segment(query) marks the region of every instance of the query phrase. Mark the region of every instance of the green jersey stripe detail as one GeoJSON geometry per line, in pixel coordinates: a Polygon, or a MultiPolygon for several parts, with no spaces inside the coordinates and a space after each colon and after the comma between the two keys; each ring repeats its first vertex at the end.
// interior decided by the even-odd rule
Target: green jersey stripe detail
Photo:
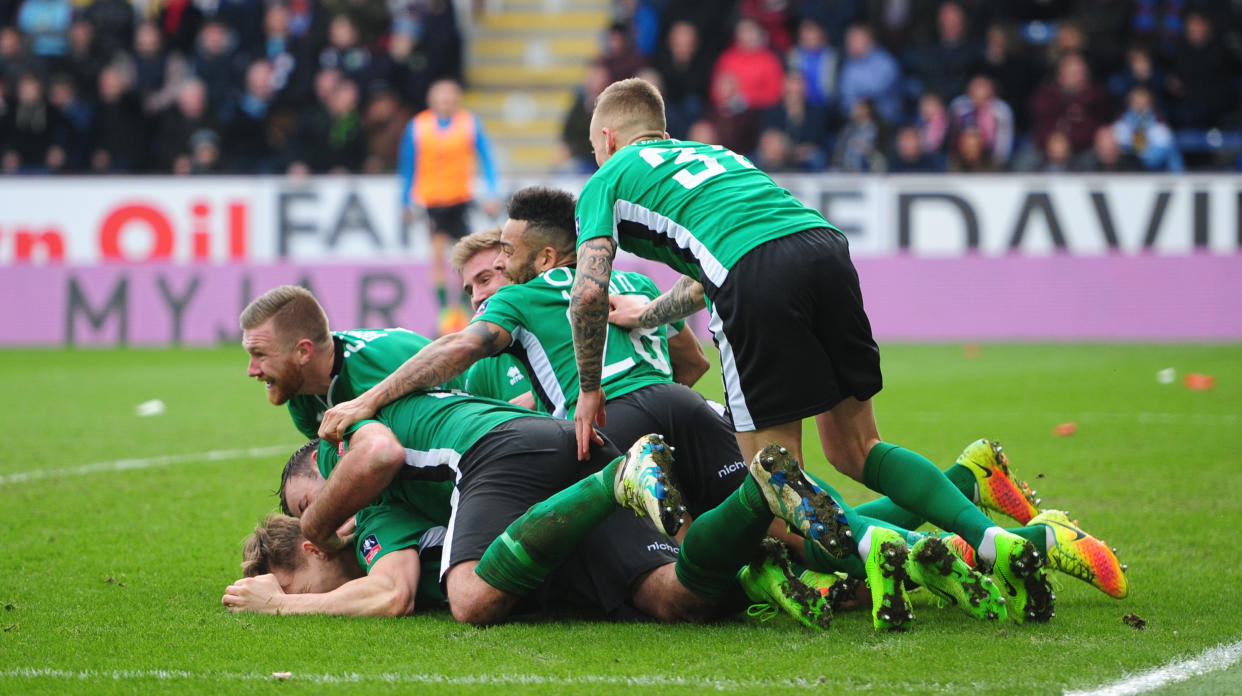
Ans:
{"type": "Polygon", "coordinates": [[[688,251],[696,260],[709,281],[716,287],[722,286],[729,272],[716,258],[701,240],[696,237],[692,231],[668,217],[632,201],[618,199],[615,204],[614,221],[614,229],[618,229],[621,222],[631,222],[641,225],[659,237],[663,237],[669,240],[669,244],[688,251]]]}
{"type": "Polygon", "coordinates": [[[407,447],[405,451],[404,465],[412,470],[409,474],[400,475],[404,478],[432,481],[451,481],[456,483],[460,477],[458,465],[462,455],[453,448],[438,448],[427,450],[420,450],[407,447]]]}
{"type": "Polygon", "coordinates": [[[567,414],[566,398],[551,362],[543,346],[536,335],[522,326],[517,326],[512,333],[513,338],[522,345],[534,377],[538,381],[543,393],[550,402],[551,415],[556,418],[565,418],[567,414]]]}

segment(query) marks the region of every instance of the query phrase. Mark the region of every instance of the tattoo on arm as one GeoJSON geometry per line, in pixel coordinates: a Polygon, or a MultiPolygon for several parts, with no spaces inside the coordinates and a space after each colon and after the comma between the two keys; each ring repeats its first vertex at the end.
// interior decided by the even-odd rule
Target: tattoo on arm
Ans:
{"type": "Polygon", "coordinates": [[[603,354],[607,332],[608,300],[608,287],[611,275],[615,244],[611,238],[596,238],[584,242],[578,251],[578,266],[570,300],[571,326],[579,373],[580,389],[586,392],[600,389],[603,354]]]}
{"type": "Polygon", "coordinates": [[[705,307],[704,290],[700,283],[687,276],[682,276],[671,289],[650,303],[640,315],[639,321],[642,328],[654,328],[688,316],[705,307]]]}
{"type": "Polygon", "coordinates": [[[470,325],[463,331],[443,337],[422,349],[394,372],[374,387],[385,405],[415,391],[426,391],[451,380],[464,372],[479,359],[498,353],[507,345],[509,334],[497,325],[484,321],[479,321],[470,325]]]}

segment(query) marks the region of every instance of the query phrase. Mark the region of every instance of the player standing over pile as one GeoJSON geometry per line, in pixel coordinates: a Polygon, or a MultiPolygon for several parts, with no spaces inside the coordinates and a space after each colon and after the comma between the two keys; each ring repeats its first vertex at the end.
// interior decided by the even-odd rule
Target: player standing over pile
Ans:
{"type": "Polygon", "coordinates": [[[882,386],[879,358],[844,235],[743,157],[719,146],[670,139],[665,130],[664,104],[657,89],[639,78],[612,83],[597,99],[589,134],[599,169],[588,181],[578,201],[578,269],[571,293],[571,317],[580,388],[575,417],[580,456],[585,454],[605,414],[600,372],[609,315],[609,280],[618,246],[641,257],[662,261],[687,277],[641,312],[631,326],[657,326],[709,306],[711,330],[720,353],[728,406],[742,455],[764,491],[780,492],[766,501],[774,512],[808,506],[816,511],[799,528],[804,535],[818,540],[834,510],[817,508],[828,498],[795,467],[783,469],[784,461],[802,462],[802,419],[815,417],[826,457],[838,470],[942,528],[958,532],[996,572],[1012,601],[1010,615],[1017,620],[1046,620],[1052,615],[1052,593],[1035,546],[999,527],[975,507],[934,464],[921,455],[880,440],[870,399],[882,386]],[[770,442],[788,448],[793,458],[755,457],[770,442]]]}

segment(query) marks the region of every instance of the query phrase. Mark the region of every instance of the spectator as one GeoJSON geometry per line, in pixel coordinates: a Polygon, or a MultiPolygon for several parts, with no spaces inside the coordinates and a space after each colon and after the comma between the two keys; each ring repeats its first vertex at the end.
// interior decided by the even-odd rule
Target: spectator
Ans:
{"type": "Polygon", "coordinates": [[[705,119],[701,119],[691,124],[688,130],[686,139],[695,142],[710,144],[720,144],[720,139],[719,134],[712,122],[705,119]]]}
{"type": "Polygon", "coordinates": [[[1127,50],[1123,68],[1109,79],[1107,85],[1110,92],[1116,99],[1124,99],[1135,86],[1147,87],[1152,97],[1154,105],[1160,110],[1167,101],[1164,95],[1165,76],[1163,70],[1155,61],[1150,50],[1143,45],[1133,45],[1127,50]]]}
{"type": "Polygon", "coordinates": [[[661,25],[661,16],[666,4],[666,0],[622,0],[620,11],[616,14],[617,20],[630,26],[635,46],[640,55],[646,60],[653,59],[660,45],[661,25]]]}
{"type": "Polygon", "coordinates": [[[1105,75],[1114,73],[1120,68],[1128,35],[1127,26],[1134,3],[1134,0],[1080,0],[1075,13],[1075,23],[1079,25],[1084,35],[1090,61],[1097,75],[1105,75]]]}
{"type": "Polygon", "coordinates": [[[460,84],[463,78],[462,67],[462,44],[461,33],[457,24],[454,3],[441,0],[404,0],[417,3],[420,7],[422,30],[418,35],[419,46],[423,55],[427,57],[427,78],[430,83],[440,80],[450,79],[460,84]]]}
{"type": "Polygon", "coordinates": [[[1187,3],[1180,1],[1152,0],[1131,0],[1133,9],[1131,24],[1133,38],[1141,40],[1158,47],[1163,55],[1172,55],[1183,31],[1183,15],[1187,3]]]}
{"type": "Polygon", "coordinates": [[[1054,81],[1047,83],[1037,91],[1032,101],[1036,146],[1046,154],[1049,136],[1054,132],[1061,132],[1068,138],[1072,150],[1081,151],[1090,147],[1096,129],[1105,122],[1108,108],[1107,99],[1103,90],[1091,81],[1089,70],[1084,59],[1076,54],[1067,54],[1059,63],[1054,81]]]}
{"type": "Polygon", "coordinates": [[[33,73],[25,73],[18,80],[15,98],[3,117],[0,131],[9,133],[7,149],[3,154],[3,169],[5,173],[40,173],[59,168],[64,163],[64,152],[54,141],[54,136],[60,125],[59,116],[46,102],[42,84],[38,76],[33,73]]]}
{"type": "Polygon", "coordinates": [[[1001,170],[988,151],[983,136],[977,127],[970,125],[955,135],[949,158],[949,171],[960,173],[993,173],[1001,170]]]}
{"type": "Polygon", "coordinates": [[[753,157],[754,164],[761,169],[769,173],[777,173],[797,171],[801,168],[794,162],[793,147],[788,136],[782,131],[774,129],[766,129],[759,136],[757,149],[753,157]]]}
{"type": "Polygon", "coordinates": [[[1138,158],[1147,171],[1184,172],[1184,164],[1175,142],[1172,130],[1156,118],[1151,92],[1145,87],[1137,86],[1132,89],[1127,97],[1127,109],[1112,127],[1113,135],[1125,154],[1132,154],[1138,158]]]}
{"type": "Polygon", "coordinates": [[[897,61],[886,51],[875,44],[872,32],[867,26],[859,24],[850,28],[846,35],[846,58],[842,66],[839,81],[840,89],[839,110],[845,116],[850,116],[856,101],[865,98],[873,100],[880,117],[896,123],[902,119],[902,74],[897,61]]]}
{"type": "Polygon", "coordinates": [[[700,44],[697,28],[689,21],[677,21],[670,27],[665,45],[657,57],[655,67],[663,82],[668,132],[675,137],[682,137],[688,132],[689,125],[701,117],[707,104],[707,97],[712,71],[712,60],[700,44]]]}
{"type": "Polygon", "coordinates": [[[179,85],[175,108],[164,115],[160,122],[156,160],[157,169],[164,172],[189,170],[190,138],[196,132],[203,129],[215,131],[217,127],[215,118],[208,112],[207,89],[201,80],[194,78],[189,78],[179,85]]]}
{"type": "MultiPolygon", "coordinates": [[[[389,31],[393,18],[386,3],[373,0],[322,0],[323,7],[334,23],[337,18],[346,17],[357,36],[357,44],[365,46],[374,46],[381,36],[389,31]]],[[[408,17],[411,11],[407,6],[411,4],[420,5],[425,3],[412,3],[408,1],[404,3],[397,2],[391,3],[408,17]]],[[[334,31],[330,22],[329,35],[334,31]]]]}
{"type": "Polygon", "coordinates": [[[576,173],[589,173],[596,169],[592,147],[589,141],[589,126],[593,111],[596,97],[610,84],[608,69],[597,61],[588,66],[582,83],[575,91],[575,100],[563,120],[560,145],[555,158],[557,167],[566,171],[576,173]]]}
{"type": "Polygon", "coordinates": [[[416,111],[420,111],[426,107],[426,92],[430,84],[429,59],[416,35],[405,27],[389,36],[388,53],[378,57],[376,63],[376,73],[380,80],[391,89],[406,103],[412,106],[416,111]]]}
{"type": "Polygon", "coordinates": [[[99,70],[104,62],[96,47],[94,27],[87,20],[75,20],[70,27],[68,52],[63,60],[63,70],[71,75],[79,94],[93,101],[95,97],[99,70]]]}
{"type": "Polygon", "coordinates": [[[192,134],[189,140],[189,156],[178,158],[173,172],[180,174],[209,174],[220,173],[222,169],[219,135],[215,131],[208,129],[200,129],[192,134]]]}
{"type": "Polygon", "coordinates": [[[781,103],[767,111],[764,120],[764,131],[778,131],[784,135],[789,144],[788,167],[808,171],[818,171],[824,169],[827,163],[826,145],[829,137],[828,113],[826,109],[809,103],[806,94],[806,84],[800,72],[789,72],[785,78],[781,103]]]}
{"type": "Polygon", "coordinates": [[[157,22],[163,34],[166,46],[184,56],[192,54],[204,20],[202,12],[193,0],[168,0],[162,4],[157,22]]]}
{"type": "MultiPolygon", "coordinates": [[[[866,23],[873,28],[875,40],[889,52],[898,55],[903,54],[912,44],[924,42],[931,39],[926,29],[934,23],[934,17],[924,15],[933,3],[914,3],[909,0],[874,0],[868,3],[866,23]]],[[[834,29],[828,31],[838,45],[843,41],[845,33],[843,26],[838,35],[834,29]]],[[[836,4],[831,0],[821,0],[821,4],[836,4]]],[[[856,18],[847,27],[860,20],[856,18]]]]}
{"type": "Polygon", "coordinates": [[[53,133],[53,141],[64,153],[63,162],[53,170],[72,172],[80,171],[86,167],[91,144],[94,109],[91,103],[80,98],[73,79],[66,74],[53,77],[48,92],[49,106],[57,112],[56,127],[53,133]]]}
{"type": "Polygon", "coordinates": [[[111,60],[118,54],[127,50],[133,38],[135,16],[133,8],[128,0],[92,0],[82,13],[94,28],[99,53],[104,60],[111,60]]]}
{"type": "Polygon", "coordinates": [[[1028,104],[1033,89],[1037,82],[1038,69],[1031,59],[1022,49],[1012,29],[1004,24],[992,24],[987,28],[980,70],[992,78],[996,92],[1014,111],[1016,127],[1024,132],[1029,127],[1028,104]]]}
{"type": "Polygon", "coordinates": [[[404,105],[396,93],[390,90],[386,90],[373,94],[365,109],[363,119],[363,128],[366,135],[368,154],[364,169],[368,173],[381,173],[394,171],[396,164],[396,157],[406,126],[413,115],[412,111],[404,105]]]}
{"type": "Polygon", "coordinates": [[[368,154],[358,109],[360,94],[358,86],[352,81],[346,78],[336,83],[328,95],[323,107],[309,123],[307,129],[302,133],[301,152],[304,160],[311,172],[341,174],[359,170],[368,154]]]}
{"type": "Polygon", "coordinates": [[[0,83],[11,89],[23,73],[33,71],[35,67],[33,60],[23,43],[22,36],[15,27],[0,26],[0,83]]]}
{"type": "Polygon", "coordinates": [[[231,101],[232,109],[222,132],[226,139],[223,143],[217,142],[216,149],[220,151],[214,163],[214,169],[226,167],[239,172],[270,173],[276,171],[275,153],[270,150],[267,140],[267,122],[275,102],[275,92],[273,86],[275,72],[270,61],[260,59],[252,63],[246,70],[244,87],[231,101]]]}
{"type": "Polygon", "coordinates": [[[807,101],[814,106],[831,109],[836,96],[836,84],[839,59],[839,53],[827,42],[827,36],[822,26],[812,19],[803,19],[799,26],[798,43],[789,53],[787,61],[789,71],[799,73],[803,79],[807,101]]]}
{"type": "Polygon", "coordinates": [[[1047,141],[1037,165],[1037,171],[1049,173],[1062,173],[1069,172],[1074,170],[1072,141],[1068,134],[1060,130],[1056,130],[1049,134],[1047,141]]]}
{"type": "Polygon", "coordinates": [[[864,14],[869,4],[874,6],[879,20],[872,25],[881,26],[884,22],[883,17],[892,17],[885,5],[897,6],[898,14],[903,9],[908,9],[910,4],[908,0],[897,0],[893,2],[865,2],[861,0],[802,0],[795,3],[798,22],[809,20],[814,22],[824,29],[829,43],[838,46],[843,44],[846,31],[850,26],[865,19],[864,14]]]}
{"type": "Polygon", "coordinates": [[[942,155],[925,152],[922,147],[921,139],[918,129],[913,126],[904,126],[898,130],[893,151],[887,162],[889,173],[927,173],[944,171],[945,167],[942,155]]]}
{"type": "Polygon", "coordinates": [[[991,78],[978,74],[969,81],[966,94],[957,97],[949,104],[950,130],[956,134],[968,128],[976,129],[986,152],[998,169],[1003,168],[1008,161],[1012,151],[1014,139],[1014,119],[1009,106],[996,96],[991,78]]]}
{"type": "Polygon", "coordinates": [[[1186,14],[1184,36],[1173,59],[1169,79],[1169,90],[1172,97],[1170,113],[1174,124],[1180,128],[1208,128],[1221,125],[1221,119],[1233,106],[1236,84],[1233,80],[1236,73],[1222,45],[1215,37],[1213,27],[1205,14],[1196,11],[1186,14]],[[1229,80],[1228,84],[1222,84],[1221,80],[1229,80]]]}
{"type": "Polygon", "coordinates": [[[359,33],[352,19],[347,14],[339,14],[330,20],[328,45],[319,53],[319,69],[332,69],[341,71],[347,79],[355,82],[356,86],[369,84],[374,74],[372,56],[369,48],[361,44],[359,33]]]}
{"type": "Polygon", "coordinates": [[[965,12],[957,2],[946,2],[940,6],[937,15],[938,36],[935,42],[914,47],[906,56],[906,73],[919,81],[922,91],[933,91],[946,100],[963,93],[968,76],[978,70],[982,55],[982,46],[969,35],[965,12]]]}
{"type": "Polygon", "coordinates": [[[609,74],[609,83],[632,77],[647,64],[631,40],[628,25],[621,23],[613,23],[607,30],[605,42],[605,50],[598,60],[605,67],[609,74]]]}
{"type": "Polygon", "coordinates": [[[228,26],[218,20],[211,20],[204,24],[196,43],[195,50],[188,62],[189,69],[205,86],[209,106],[213,112],[213,117],[220,118],[229,111],[234,88],[243,73],[245,58],[236,53],[236,40],[228,26]]]}
{"type": "Polygon", "coordinates": [[[751,19],[764,30],[768,45],[781,56],[785,54],[793,47],[793,41],[789,31],[791,19],[788,12],[789,3],[785,0],[741,0],[739,11],[741,16],[751,19]]]}
{"type": "Polygon", "coordinates": [[[874,103],[869,99],[863,98],[855,101],[851,111],[851,117],[837,137],[832,162],[834,169],[849,172],[883,172],[887,166],[882,148],[888,137],[886,125],[878,114],[874,103]]]}
{"type": "Polygon", "coordinates": [[[104,67],[100,72],[98,90],[99,102],[94,123],[93,141],[94,147],[91,157],[91,170],[102,173],[116,172],[121,173],[137,171],[142,166],[141,130],[134,125],[143,122],[141,110],[125,71],[115,63],[104,67]]]}
{"type": "Polygon", "coordinates": [[[946,149],[950,127],[950,119],[944,103],[938,95],[932,92],[926,92],[920,97],[917,117],[915,125],[920,137],[921,148],[924,153],[935,155],[944,153],[946,149]]]}
{"type": "Polygon", "coordinates": [[[284,4],[274,2],[265,9],[263,20],[264,39],[262,50],[257,54],[266,57],[273,69],[272,84],[279,101],[296,105],[307,104],[311,98],[311,83],[313,79],[314,61],[305,41],[299,40],[292,33],[290,12],[284,4]]]}
{"type": "Polygon", "coordinates": [[[716,109],[728,112],[737,112],[737,104],[725,102],[740,98],[747,109],[763,109],[773,106],[780,100],[784,70],[780,60],[767,46],[767,39],[761,26],[753,20],[744,17],[737,22],[734,32],[735,41],[718,59],[713,70],[711,99],[716,109]],[[736,90],[726,94],[719,89],[729,81],[720,79],[726,74],[731,77],[736,90]]]}
{"type": "MultiPolygon", "coordinates": [[[[215,0],[214,12],[207,14],[212,19],[220,22],[228,27],[239,52],[249,56],[259,55],[263,49],[263,40],[264,0],[215,0]]],[[[211,7],[211,3],[203,3],[204,6],[211,7]]]]}
{"type": "Polygon", "coordinates": [[[1134,155],[1123,151],[1114,134],[1113,126],[1104,126],[1096,130],[1092,149],[1081,157],[1077,167],[1079,171],[1102,173],[1120,173],[1141,171],[1142,165],[1134,155]]]}
{"type": "Polygon", "coordinates": [[[754,150],[757,144],[761,115],[760,111],[750,107],[748,100],[741,92],[737,79],[733,73],[726,71],[718,72],[713,84],[713,94],[718,96],[719,101],[714,100],[706,114],[706,118],[714,128],[718,144],[739,153],[748,153],[754,150]]]}
{"type": "Polygon", "coordinates": [[[29,38],[31,52],[36,56],[46,59],[57,59],[67,54],[69,46],[69,30],[73,20],[73,7],[70,0],[25,0],[18,11],[17,18],[17,28],[29,38]]]}

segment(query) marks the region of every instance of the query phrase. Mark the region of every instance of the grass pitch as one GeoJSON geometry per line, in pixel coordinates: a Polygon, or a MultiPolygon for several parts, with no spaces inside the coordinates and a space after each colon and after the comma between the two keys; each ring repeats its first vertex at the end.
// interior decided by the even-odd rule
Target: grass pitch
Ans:
{"type": "MultiPolygon", "coordinates": [[[[710,626],[621,625],[573,619],[527,620],[484,630],[457,625],[442,611],[396,620],[231,615],[218,603],[224,587],[238,576],[241,538],[272,507],[281,463],[299,440],[285,413],[266,404],[261,384],[245,379],[242,350],[0,351],[0,382],[8,398],[6,441],[0,474],[0,693],[247,693],[412,691],[461,694],[530,691],[545,693],[613,692],[792,691],[899,693],[1050,693],[1089,688],[1242,638],[1242,612],[1237,601],[1242,568],[1234,538],[1242,515],[1242,349],[1236,346],[982,346],[979,350],[948,346],[885,346],[886,389],[875,399],[882,435],[948,466],[967,442],[985,436],[1002,440],[1018,475],[1031,480],[1048,507],[1067,509],[1089,531],[1115,545],[1130,568],[1131,598],[1118,602],[1067,576],[1059,580],[1057,615],[1049,625],[986,625],[916,595],[916,624],[907,634],[876,634],[864,612],[840,613],[829,633],[815,634],[782,617],[765,623],[743,617],[710,626]],[[1180,380],[1187,371],[1214,375],[1214,389],[1192,392],[1180,380]],[[157,397],[167,405],[162,416],[137,417],[135,405],[157,397]],[[1155,373],[1171,366],[1179,372],[1174,384],[1160,384],[1155,373]],[[1072,421],[1079,427],[1070,437],[1053,436],[1053,427],[1072,421]],[[1121,621],[1132,612],[1147,621],[1141,632],[1121,621]]],[[[1171,694],[1242,692],[1242,668],[1235,667],[1165,689],[1171,694]]],[[[808,466],[832,480],[853,503],[872,496],[829,469],[812,440],[808,466]]],[[[715,376],[700,383],[708,394],[719,392],[715,376]]]]}

